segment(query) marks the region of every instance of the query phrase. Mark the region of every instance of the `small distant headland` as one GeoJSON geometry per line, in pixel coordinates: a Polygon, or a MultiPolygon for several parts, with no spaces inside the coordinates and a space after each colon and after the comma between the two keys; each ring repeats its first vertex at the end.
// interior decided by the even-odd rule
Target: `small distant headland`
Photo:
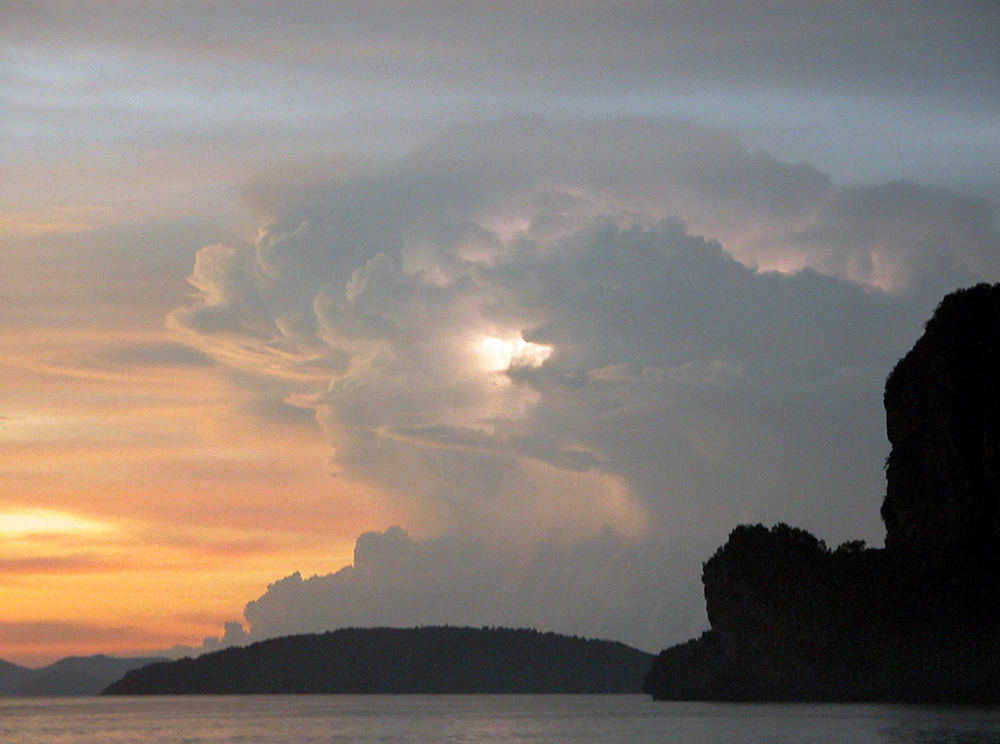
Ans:
{"type": "Polygon", "coordinates": [[[225,649],[193,659],[154,664],[130,672],[103,692],[107,695],[171,694],[223,694],[368,693],[396,694],[415,693],[638,693],[653,656],[617,642],[586,639],[524,629],[437,627],[344,629],[322,634],[296,635],[259,642],[246,647],[225,649]]]}
{"type": "Polygon", "coordinates": [[[739,526],[704,566],[703,583],[710,629],[697,639],[660,652],[644,682],[644,691],[658,699],[1000,703],[1000,285],[980,285],[945,296],[912,350],[895,366],[886,383],[884,399],[891,452],[886,466],[887,491],[881,511],[886,528],[885,549],[869,549],[859,540],[831,549],[805,531],[782,524],[775,527],[739,526]]]}
{"type": "Polygon", "coordinates": [[[84,657],[68,657],[42,668],[32,669],[0,660],[0,696],[20,697],[97,695],[108,685],[130,670],[164,660],[158,657],[119,658],[103,655],[84,657]]]}

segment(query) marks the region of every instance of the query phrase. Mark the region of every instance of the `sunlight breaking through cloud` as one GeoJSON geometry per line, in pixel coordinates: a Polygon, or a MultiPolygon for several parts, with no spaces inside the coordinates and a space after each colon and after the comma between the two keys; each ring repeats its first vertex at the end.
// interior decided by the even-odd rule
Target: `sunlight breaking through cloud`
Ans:
{"type": "Polygon", "coordinates": [[[504,338],[484,334],[474,346],[483,370],[487,372],[503,372],[518,368],[540,368],[554,351],[553,346],[525,341],[520,334],[504,338]]]}

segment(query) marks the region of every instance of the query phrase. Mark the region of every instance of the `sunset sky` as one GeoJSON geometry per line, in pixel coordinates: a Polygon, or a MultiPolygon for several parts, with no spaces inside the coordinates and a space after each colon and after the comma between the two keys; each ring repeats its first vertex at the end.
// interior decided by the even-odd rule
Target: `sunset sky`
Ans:
{"type": "Polygon", "coordinates": [[[699,566],[741,521],[791,522],[835,545],[854,537],[879,545],[886,454],[881,385],[945,292],[981,281],[1000,281],[1000,2],[852,0],[822,3],[657,0],[236,2],[0,1],[0,659],[35,666],[72,654],[133,654],[357,625],[518,625],[613,639],[654,651],[704,629],[699,566]]]}

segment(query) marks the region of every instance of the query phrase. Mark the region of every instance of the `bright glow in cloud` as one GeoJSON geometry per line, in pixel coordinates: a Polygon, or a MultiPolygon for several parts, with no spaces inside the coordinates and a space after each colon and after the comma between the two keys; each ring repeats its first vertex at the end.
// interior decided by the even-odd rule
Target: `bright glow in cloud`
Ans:
{"type": "Polygon", "coordinates": [[[503,372],[518,368],[540,368],[553,353],[553,346],[525,341],[520,333],[506,338],[484,334],[474,347],[483,371],[490,372],[503,372]]]}

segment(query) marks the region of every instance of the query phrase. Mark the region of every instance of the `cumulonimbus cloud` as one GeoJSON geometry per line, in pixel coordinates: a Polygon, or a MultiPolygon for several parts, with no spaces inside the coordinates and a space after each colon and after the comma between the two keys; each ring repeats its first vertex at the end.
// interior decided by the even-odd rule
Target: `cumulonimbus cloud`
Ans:
{"type": "MultiPolygon", "coordinates": [[[[402,161],[302,185],[291,174],[248,189],[248,197],[268,218],[253,244],[208,246],[199,252],[191,280],[199,294],[170,318],[203,352],[257,380],[257,393],[315,411],[335,450],[334,463],[343,476],[373,482],[412,505],[415,529],[454,536],[446,548],[390,532],[361,541],[354,569],[309,581],[289,576],[246,610],[256,633],[370,622],[519,622],[574,629],[572,601],[546,616],[543,582],[518,586],[509,577],[527,575],[506,550],[493,563],[473,558],[511,542],[530,555],[542,543],[571,546],[608,524],[613,534],[673,539],[720,534],[745,518],[786,519],[839,538],[877,536],[883,441],[880,404],[881,381],[918,331],[943,285],[1000,275],[997,231],[989,204],[941,190],[900,183],[842,190],[816,169],[747,152],[729,135],[678,122],[548,123],[529,119],[452,130],[402,161]],[[398,547],[405,585],[377,568],[398,547]],[[467,538],[476,549],[457,563],[454,559],[467,538]]],[[[593,565],[568,560],[562,570],[585,597],[602,573],[593,565]]],[[[691,588],[695,562],[676,561],[674,584],[691,588]]],[[[649,567],[615,579],[622,586],[641,588],[649,567]]],[[[615,628],[647,648],[663,635],[615,628]]],[[[606,623],[596,618],[583,632],[604,632],[606,623]]]]}
{"type": "Polygon", "coordinates": [[[396,526],[383,532],[365,533],[358,538],[353,565],[331,574],[303,579],[297,572],[270,585],[262,596],[248,604],[245,612],[253,630],[248,637],[232,626],[229,640],[237,642],[335,627],[407,626],[428,624],[534,626],[567,633],[612,638],[650,649],[692,633],[705,623],[702,609],[686,600],[696,589],[700,553],[711,548],[705,543],[629,539],[607,528],[572,541],[543,540],[527,553],[516,552],[490,540],[454,533],[420,541],[396,526]],[[667,568],[690,583],[663,579],[667,568]],[[658,597],[658,602],[646,601],[650,593],[658,597]]]}

